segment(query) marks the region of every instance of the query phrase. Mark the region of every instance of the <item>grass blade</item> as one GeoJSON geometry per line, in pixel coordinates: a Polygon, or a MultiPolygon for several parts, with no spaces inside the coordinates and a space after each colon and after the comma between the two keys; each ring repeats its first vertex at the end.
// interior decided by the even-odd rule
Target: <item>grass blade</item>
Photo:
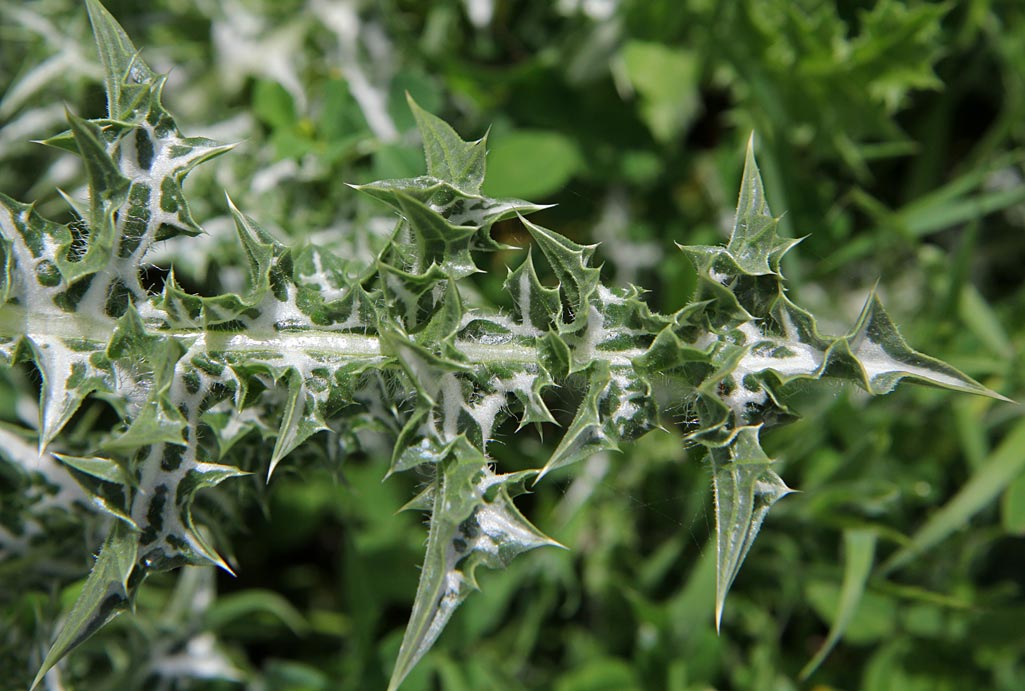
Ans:
{"type": "Polygon", "coordinates": [[[799,678],[805,680],[811,676],[826,658],[842,637],[847,627],[854,616],[860,603],[874,559],[877,536],[874,531],[863,529],[849,529],[844,531],[844,572],[838,609],[826,640],[814,656],[805,666],[800,673],[799,678]]]}
{"type": "Polygon", "coordinates": [[[932,516],[912,537],[910,543],[891,556],[883,565],[881,571],[886,574],[904,566],[917,556],[934,546],[967,523],[972,516],[987,506],[1025,470],[1025,420],[1021,420],[955,497],[932,516]]]}

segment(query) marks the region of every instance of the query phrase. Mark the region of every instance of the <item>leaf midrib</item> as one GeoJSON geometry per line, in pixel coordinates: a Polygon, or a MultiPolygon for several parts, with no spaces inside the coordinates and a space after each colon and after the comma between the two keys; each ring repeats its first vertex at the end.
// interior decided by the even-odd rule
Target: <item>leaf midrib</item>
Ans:
{"type": "MultiPolygon", "coordinates": [[[[208,351],[240,353],[253,352],[286,354],[296,352],[330,355],[341,360],[384,360],[379,336],[322,330],[314,328],[263,333],[210,331],[199,328],[149,329],[152,334],[170,337],[191,343],[202,338],[208,351]]],[[[0,337],[14,338],[25,336],[37,341],[57,339],[106,344],[116,327],[117,321],[74,313],[51,312],[27,314],[25,309],[14,305],[7,305],[0,309],[0,337]]],[[[486,344],[474,341],[456,341],[455,346],[467,359],[469,364],[525,364],[538,365],[540,352],[537,347],[512,343],[486,344]]],[[[638,347],[619,350],[594,350],[594,359],[608,362],[611,367],[631,367],[634,359],[646,352],[638,347]]]]}

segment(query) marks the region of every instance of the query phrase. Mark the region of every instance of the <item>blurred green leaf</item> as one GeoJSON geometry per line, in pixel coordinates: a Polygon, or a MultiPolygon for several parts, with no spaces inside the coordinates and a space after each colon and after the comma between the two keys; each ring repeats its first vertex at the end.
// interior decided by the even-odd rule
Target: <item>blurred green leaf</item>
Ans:
{"type": "Polygon", "coordinates": [[[839,600],[828,636],[814,656],[800,672],[800,679],[806,679],[812,675],[842,638],[858,611],[874,559],[876,535],[873,531],[861,529],[844,530],[844,573],[839,600]]]}
{"type": "Polygon", "coordinates": [[[1025,536],[1025,473],[1013,480],[1004,491],[1001,497],[1001,517],[1003,528],[1007,533],[1020,537],[1025,536]]]}
{"type": "Polygon", "coordinates": [[[297,120],[297,115],[293,98],[289,92],[277,82],[266,80],[256,80],[253,89],[253,112],[261,121],[272,128],[287,128],[293,126],[297,120]]]}
{"type": "MultiPolygon", "coordinates": [[[[830,631],[834,630],[841,616],[845,618],[842,639],[853,645],[861,645],[878,642],[893,634],[897,624],[893,598],[870,591],[866,592],[862,583],[860,596],[857,592],[857,583],[852,586],[853,590],[844,591],[844,585],[838,586],[835,582],[823,581],[812,581],[807,587],[805,592],[809,602],[824,621],[833,622],[830,631]],[[857,601],[844,599],[845,594],[857,595],[857,601]]],[[[809,677],[816,669],[807,663],[802,672],[807,669],[809,677]]],[[[821,664],[822,660],[816,659],[822,656],[821,647],[813,661],[821,664]]],[[[840,639],[839,635],[830,645],[834,646],[840,639]]]]}
{"type": "Polygon", "coordinates": [[[630,41],[623,47],[621,55],[627,77],[641,99],[640,108],[643,119],[658,142],[667,144],[673,141],[688,128],[700,109],[698,89],[699,61],[693,52],[683,49],[675,49],[662,44],[639,41],[630,41]]]}
{"type": "Polygon", "coordinates": [[[912,535],[909,544],[890,556],[880,568],[884,574],[905,566],[922,553],[939,543],[956,531],[964,528],[975,514],[988,505],[1016,479],[1025,469],[1025,420],[1021,420],[1012,429],[979,469],[950,501],[931,516],[929,520],[912,535]]]}
{"type": "Polygon", "coordinates": [[[583,665],[566,673],[559,678],[554,687],[555,691],[638,691],[642,688],[630,665],[622,660],[607,658],[588,661],[583,665]]]}
{"type": "Polygon", "coordinates": [[[518,130],[506,133],[495,141],[488,153],[488,173],[482,189],[486,194],[496,197],[510,197],[542,200],[561,188],[582,169],[584,162],[576,144],[566,136],[552,131],[532,130],[518,130]]]}
{"type": "Polygon", "coordinates": [[[246,621],[256,629],[261,628],[253,620],[254,615],[269,614],[286,626],[296,635],[303,635],[310,629],[309,625],[300,613],[284,598],[276,592],[257,589],[250,589],[240,592],[220,595],[203,615],[207,627],[216,630],[229,626],[241,620],[246,621]]]}
{"type": "Polygon", "coordinates": [[[1009,336],[1003,326],[1000,319],[976,288],[970,284],[966,284],[961,291],[958,313],[960,320],[997,356],[1004,359],[1010,359],[1014,353],[1014,347],[1009,336]]]}

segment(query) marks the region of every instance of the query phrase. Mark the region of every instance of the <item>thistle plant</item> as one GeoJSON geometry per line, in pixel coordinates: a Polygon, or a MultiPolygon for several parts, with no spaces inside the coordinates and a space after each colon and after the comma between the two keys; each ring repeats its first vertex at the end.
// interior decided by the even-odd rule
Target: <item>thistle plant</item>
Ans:
{"type": "MultiPolygon", "coordinates": [[[[73,648],[132,604],[147,575],[196,563],[231,568],[192,511],[196,493],[249,473],[233,451],[247,434],[274,440],[260,470],[268,479],[301,443],[318,443],[328,431],[340,463],[370,435],[386,435],[394,450],[382,476],[419,469],[430,480],[406,507],[428,513],[429,532],[415,601],[389,687],[394,690],[439,636],[455,610],[477,586],[477,567],[500,568],[535,547],[558,545],[521,515],[513,500],[549,473],[664,426],[676,425],[712,473],[715,499],[717,582],[715,618],[718,627],[728,591],[771,506],[790,491],[760,444],[762,430],[791,418],[783,390],[791,381],[827,378],[852,382],[872,394],[888,393],[901,379],[988,396],[998,396],[956,369],[909,348],[874,294],[847,334],[820,334],[813,316],[787,298],[780,262],[799,241],[779,236],[749,143],[733,231],[726,246],[679,246],[697,268],[698,287],[688,304],[671,315],[652,312],[640,288],[609,288],[594,263],[595,246],[579,244],[526,218],[542,206],[483,195],[487,138],[465,142],[443,121],[409,101],[423,140],[427,175],[352,186],[393,209],[398,221],[389,242],[370,265],[360,265],[309,243],[285,247],[229,201],[245,263],[242,290],[204,297],[183,289],[172,270],[158,293],[141,280],[155,242],[201,233],[181,186],[191,169],[230,150],[208,139],[185,137],[160,101],[165,78],[151,71],[121,27],[96,0],[86,2],[104,68],[108,115],[92,120],[68,113],[69,130],[44,142],[79,155],[88,178],[88,200],[66,196],[73,218],[65,224],[46,219],[33,206],[0,195],[0,361],[6,369],[32,364],[39,372],[38,456],[56,459],[108,519],[108,531],[86,582],[39,669],[34,686],[73,648]],[[482,255],[504,248],[490,236],[493,224],[507,219],[523,225],[532,241],[525,257],[504,279],[515,308],[499,311],[469,287],[482,255]],[[553,453],[531,470],[503,473],[488,451],[492,444],[531,425],[554,427],[556,404],[570,410],[553,453]],[[121,420],[111,429],[69,436],[65,428],[89,397],[106,400],[121,420]]],[[[7,451],[9,462],[26,456],[7,451]]]]}

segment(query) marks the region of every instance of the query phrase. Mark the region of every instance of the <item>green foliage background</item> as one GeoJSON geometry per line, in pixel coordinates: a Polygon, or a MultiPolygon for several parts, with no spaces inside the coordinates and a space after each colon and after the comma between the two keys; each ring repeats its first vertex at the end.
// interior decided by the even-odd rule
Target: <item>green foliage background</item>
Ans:
{"type": "MultiPolygon", "coordinates": [[[[372,253],[392,226],[387,214],[344,184],[421,174],[422,156],[405,91],[471,138],[491,129],[486,192],[559,204],[533,217],[580,242],[600,241],[607,276],[649,288],[652,307],[666,312],[681,306],[694,288],[694,268],[671,243],[719,244],[729,229],[747,136],[754,129],[769,200],[791,236],[810,235],[786,260],[794,296],[828,320],[848,325],[875,282],[908,341],[1012,398],[1024,399],[1020,351],[1025,344],[1025,292],[1020,277],[1025,251],[1025,9],[1015,2],[860,2],[580,0],[553,2],[306,2],[161,0],[107,4],[156,70],[171,70],[166,100],[187,133],[242,142],[236,152],[194,173],[186,188],[208,237],[168,247],[151,272],[156,283],[173,256],[179,281],[195,292],[220,283],[236,247],[221,190],[281,237],[303,232],[353,257],[372,253]]],[[[1019,689],[1025,687],[1025,474],[1025,426],[1017,406],[909,386],[871,404],[855,389],[797,391],[790,402],[804,418],[763,438],[796,493],[779,502],[735,583],[718,637],[713,624],[715,581],[708,473],[670,429],[557,475],[519,503],[530,520],[573,551],[539,550],[480,580],[484,591],[463,608],[403,689],[613,689],[1019,689]],[[864,593],[837,647],[806,683],[798,675],[827,638],[845,582],[856,596],[859,571],[868,573],[864,593]]],[[[324,444],[315,444],[280,469],[266,496],[255,482],[205,494],[206,521],[230,536],[238,578],[198,568],[150,579],[134,616],[119,618],[66,662],[68,689],[228,689],[244,685],[269,690],[385,688],[415,589],[425,532],[413,513],[394,515],[414,491],[416,478],[381,479],[384,465],[371,459],[331,472],[324,444]],[[237,492],[259,495],[258,509],[232,515],[237,492]]],[[[57,216],[64,210],[53,188],[76,189],[83,174],[55,152],[26,144],[63,130],[64,106],[90,118],[103,112],[99,68],[83,7],[67,0],[0,3],[0,189],[57,216]]],[[[58,609],[73,600],[101,535],[87,520],[51,526],[57,591],[0,585],[0,670],[20,669],[29,646],[46,647],[58,609]],[[37,621],[36,639],[14,637],[37,621]]],[[[534,467],[547,454],[539,441],[492,449],[505,468],[534,467]]],[[[0,519],[16,516],[25,478],[0,462],[0,519]]],[[[0,381],[0,421],[13,424],[27,416],[15,382],[0,381]]],[[[493,302],[509,304],[500,284],[511,255],[496,252],[493,276],[476,287],[493,302]]],[[[506,224],[495,234],[512,245],[530,242],[517,225],[506,224]]],[[[0,562],[0,584],[16,584],[21,564],[0,562]]],[[[80,415],[107,415],[99,404],[80,415]]]]}

